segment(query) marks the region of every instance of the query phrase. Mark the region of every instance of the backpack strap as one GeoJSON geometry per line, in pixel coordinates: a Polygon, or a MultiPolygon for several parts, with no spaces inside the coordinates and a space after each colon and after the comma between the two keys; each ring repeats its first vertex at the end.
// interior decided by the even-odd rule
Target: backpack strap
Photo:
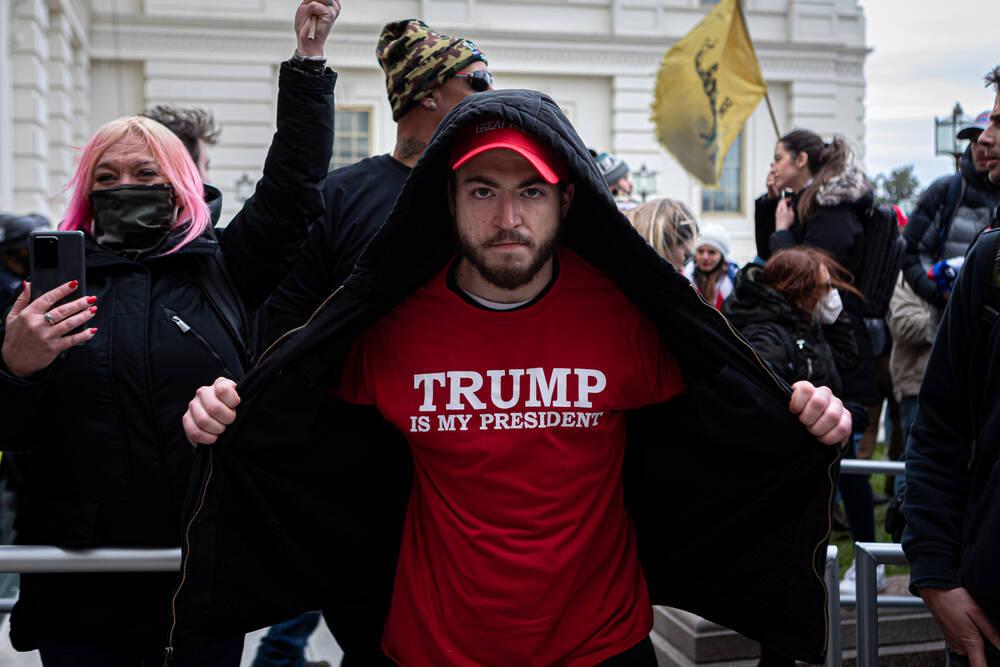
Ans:
{"type": "Polygon", "coordinates": [[[212,306],[223,322],[238,348],[244,370],[250,369],[253,357],[250,346],[251,342],[247,314],[241,299],[237,295],[235,288],[218,252],[196,256],[200,269],[197,273],[196,279],[212,306]]]}
{"type": "Polygon", "coordinates": [[[949,182],[944,201],[939,209],[938,222],[939,251],[936,259],[949,259],[944,256],[946,242],[953,222],[961,203],[964,199],[967,188],[967,183],[960,173],[949,182]]]}

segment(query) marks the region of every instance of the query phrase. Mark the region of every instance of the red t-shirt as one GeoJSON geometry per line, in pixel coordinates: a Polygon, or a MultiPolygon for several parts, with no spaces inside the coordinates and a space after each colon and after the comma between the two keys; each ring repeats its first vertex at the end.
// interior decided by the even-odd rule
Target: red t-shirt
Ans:
{"type": "Polygon", "coordinates": [[[621,474],[626,430],[624,410],[670,399],[684,390],[681,374],[654,327],[613,283],[573,253],[562,248],[558,253],[559,272],[549,291],[530,305],[506,313],[481,309],[448,287],[446,268],[365,333],[349,355],[336,395],[350,402],[372,404],[408,438],[415,464],[415,480],[407,514],[392,601],[383,637],[383,649],[395,662],[416,667],[454,665],[591,665],[630,648],[649,634],[653,617],[631,523],[624,506],[621,474]]]}

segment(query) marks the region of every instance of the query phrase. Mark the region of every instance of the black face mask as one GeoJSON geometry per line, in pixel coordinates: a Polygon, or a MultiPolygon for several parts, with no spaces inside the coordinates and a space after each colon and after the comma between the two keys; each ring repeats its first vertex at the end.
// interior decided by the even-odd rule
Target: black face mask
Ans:
{"type": "Polygon", "coordinates": [[[150,185],[127,185],[101,190],[92,191],[88,197],[94,217],[93,234],[95,241],[104,248],[133,260],[158,248],[167,238],[175,219],[175,200],[173,188],[167,184],[150,185]]]}

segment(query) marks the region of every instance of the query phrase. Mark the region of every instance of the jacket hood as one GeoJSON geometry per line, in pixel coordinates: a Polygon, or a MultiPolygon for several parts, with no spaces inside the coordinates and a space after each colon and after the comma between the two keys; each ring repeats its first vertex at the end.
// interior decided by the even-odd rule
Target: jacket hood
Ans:
{"type": "Polygon", "coordinates": [[[835,176],[819,188],[816,201],[820,206],[834,206],[846,204],[869,207],[873,200],[873,194],[871,186],[863,171],[857,166],[852,164],[839,174],[835,176]]]}
{"type": "Polygon", "coordinates": [[[740,329],[752,323],[765,322],[777,322],[794,326],[802,320],[799,309],[778,291],[761,283],[763,268],[753,263],[743,268],[736,277],[734,292],[725,305],[724,312],[731,322],[740,329]]]}
{"type": "Polygon", "coordinates": [[[209,208],[211,224],[213,227],[218,225],[221,215],[222,207],[222,192],[217,188],[208,184],[203,184],[204,194],[204,199],[209,208]]]}
{"type": "Polygon", "coordinates": [[[789,388],[765,369],[754,351],[713,308],[706,306],[689,282],[651,248],[619,210],[587,148],[557,104],[547,94],[526,90],[504,90],[481,93],[468,97],[443,119],[423,156],[414,167],[384,225],[370,242],[344,287],[365,301],[383,303],[386,311],[432,277],[456,254],[457,248],[448,198],[449,160],[457,134],[464,128],[483,121],[507,123],[535,136],[563,160],[575,189],[574,200],[560,228],[560,242],[616,282],[625,294],[653,320],[672,321],[669,346],[689,376],[715,372],[723,364],[734,366],[784,398],[789,388]],[[725,342],[721,347],[706,346],[706,340],[725,342]],[[383,270],[389,264],[394,271],[383,270]]]}

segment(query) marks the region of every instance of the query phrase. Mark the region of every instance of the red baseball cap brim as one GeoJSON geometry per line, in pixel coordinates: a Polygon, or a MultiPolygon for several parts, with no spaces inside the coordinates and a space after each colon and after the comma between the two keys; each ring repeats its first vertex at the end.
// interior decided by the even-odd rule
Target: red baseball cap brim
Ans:
{"type": "Polygon", "coordinates": [[[546,182],[553,185],[559,183],[562,179],[560,175],[565,173],[561,160],[543,144],[533,137],[519,130],[507,127],[478,132],[474,128],[459,140],[452,154],[451,169],[456,170],[473,158],[488,151],[502,149],[514,151],[530,163],[533,167],[546,182]]]}

